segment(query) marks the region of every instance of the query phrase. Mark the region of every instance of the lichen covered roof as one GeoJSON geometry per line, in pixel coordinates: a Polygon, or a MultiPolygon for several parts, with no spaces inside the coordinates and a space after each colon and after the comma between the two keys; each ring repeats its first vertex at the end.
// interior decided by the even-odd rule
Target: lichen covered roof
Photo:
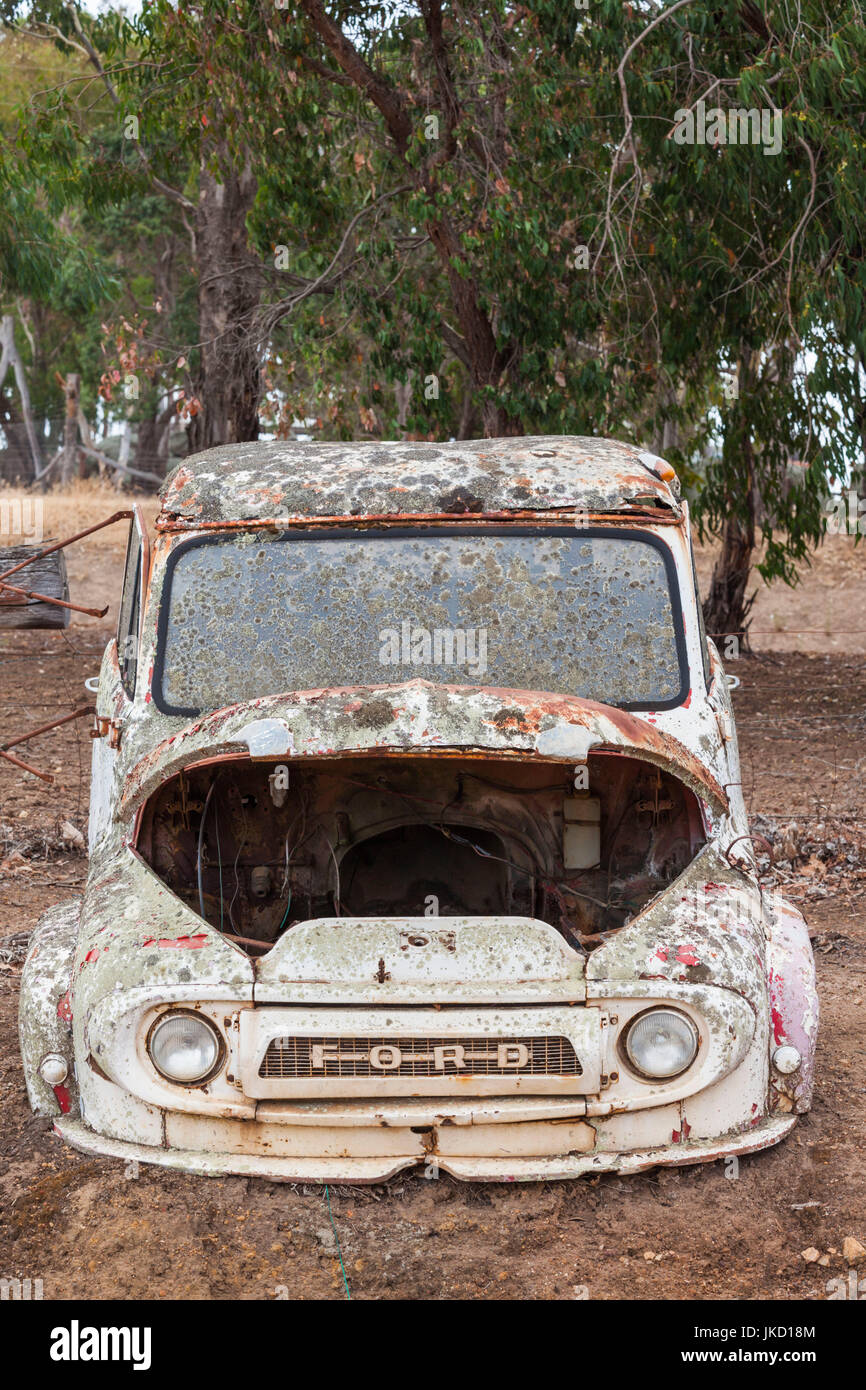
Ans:
{"type": "Polygon", "coordinates": [[[221,446],[188,458],[171,473],[162,487],[162,523],[195,526],[243,521],[294,521],[308,518],[488,514],[578,509],[606,513],[651,507],[679,513],[675,482],[670,486],[650,469],[662,461],[630,444],[592,437],[544,436],[445,442],[357,442],[341,443],[253,442],[221,446]]]}

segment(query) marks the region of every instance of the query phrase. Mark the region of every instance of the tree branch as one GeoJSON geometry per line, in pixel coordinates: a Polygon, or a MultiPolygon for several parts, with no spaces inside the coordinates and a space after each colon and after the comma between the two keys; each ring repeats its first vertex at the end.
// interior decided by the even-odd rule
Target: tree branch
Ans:
{"type": "Polygon", "coordinates": [[[412,132],[412,123],[402,95],[387,79],[372,69],[337,24],[328,16],[319,0],[300,0],[300,8],[305,12],[317,34],[347,77],[369,98],[382,114],[400,157],[405,159],[412,132]]]}
{"type": "MultiPolygon", "coordinates": [[[[594,273],[608,238],[613,242],[612,229],[612,211],[615,200],[613,193],[613,182],[620,165],[620,157],[626,149],[630,156],[634,171],[627,181],[625,187],[636,178],[639,193],[642,180],[642,173],[633,136],[633,121],[625,78],[625,69],[632,54],[657,26],[677,11],[694,2],[694,0],[675,0],[674,4],[659,13],[632,42],[625,51],[617,67],[616,76],[620,88],[622,107],[625,119],[624,133],[612,156],[604,221],[604,233],[593,263],[594,273]]],[[[614,244],[614,255],[619,269],[618,253],[614,244]]]]}
{"type": "Polygon", "coordinates": [[[337,250],[325,270],[314,280],[307,282],[298,293],[270,307],[265,317],[267,331],[271,332],[278,322],[306,299],[318,292],[331,292],[329,288],[330,278],[344,251],[355,228],[363,217],[386,201],[412,189],[413,185],[407,184],[385,192],[372,202],[361,208],[350,221],[346,228],[337,250]]]}

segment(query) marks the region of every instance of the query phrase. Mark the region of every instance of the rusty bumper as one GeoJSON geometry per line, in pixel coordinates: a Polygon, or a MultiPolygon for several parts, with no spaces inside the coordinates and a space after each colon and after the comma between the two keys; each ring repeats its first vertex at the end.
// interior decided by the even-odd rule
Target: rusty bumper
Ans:
{"type": "MultiPolygon", "coordinates": [[[[790,1132],[797,1119],[793,1115],[771,1116],[744,1133],[623,1153],[593,1153],[594,1127],[581,1120],[509,1123],[481,1126],[434,1126],[432,1134],[415,1134],[412,1130],[347,1128],[334,1140],[335,1131],[309,1126],[255,1125],[260,1132],[256,1144],[262,1151],[215,1152],[183,1147],[158,1148],[98,1136],[79,1120],[65,1118],[55,1122],[55,1132],[80,1151],[180,1170],[204,1176],[258,1176],[274,1181],[324,1183],[369,1183],[383,1181],[404,1169],[419,1168],[425,1177],[436,1178],[442,1171],[462,1180],[502,1181],[543,1181],[610,1172],[636,1173],[656,1166],[685,1166],[753,1152],[775,1145],[790,1132]],[[564,1143],[577,1145],[572,1151],[541,1154],[503,1152],[512,1146],[564,1143]],[[451,1137],[462,1132],[473,1136],[467,1146],[480,1152],[432,1152],[430,1143],[460,1150],[451,1137]],[[283,1147],[307,1147],[307,1154],[267,1152],[281,1137],[283,1147]],[[529,1125],[533,1135],[513,1134],[529,1125]],[[392,1151],[370,1153],[371,1146],[392,1151]],[[314,1152],[331,1146],[329,1155],[314,1152]]],[[[244,1121],[221,1121],[225,1127],[244,1127],[244,1121]]],[[[257,1137],[249,1135],[242,1139],[247,1151],[257,1137]]],[[[230,1142],[228,1131],[221,1137],[230,1142]]]]}

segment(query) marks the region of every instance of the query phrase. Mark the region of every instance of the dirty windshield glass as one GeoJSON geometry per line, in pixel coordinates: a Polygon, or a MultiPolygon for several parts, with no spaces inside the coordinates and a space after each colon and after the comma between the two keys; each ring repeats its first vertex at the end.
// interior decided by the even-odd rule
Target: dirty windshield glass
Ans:
{"type": "Polygon", "coordinates": [[[154,687],[157,704],[172,713],[196,713],[271,694],[333,686],[395,684],[418,678],[437,683],[545,690],[630,708],[655,708],[679,704],[687,689],[670,552],[647,535],[557,529],[544,532],[249,533],[198,538],[177,549],[169,561],[154,687]]]}

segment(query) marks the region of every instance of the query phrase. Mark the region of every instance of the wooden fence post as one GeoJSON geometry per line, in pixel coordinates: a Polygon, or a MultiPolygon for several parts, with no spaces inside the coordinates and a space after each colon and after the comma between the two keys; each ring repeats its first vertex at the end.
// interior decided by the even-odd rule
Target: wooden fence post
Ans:
{"type": "Polygon", "coordinates": [[[74,475],[77,452],[78,436],[78,422],[80,391],[80,375],[76,373],[68,373],[64,383],[66,406],[64,426],[63,445],[60,461],[60,484],[67,484],[74,475]]]}

